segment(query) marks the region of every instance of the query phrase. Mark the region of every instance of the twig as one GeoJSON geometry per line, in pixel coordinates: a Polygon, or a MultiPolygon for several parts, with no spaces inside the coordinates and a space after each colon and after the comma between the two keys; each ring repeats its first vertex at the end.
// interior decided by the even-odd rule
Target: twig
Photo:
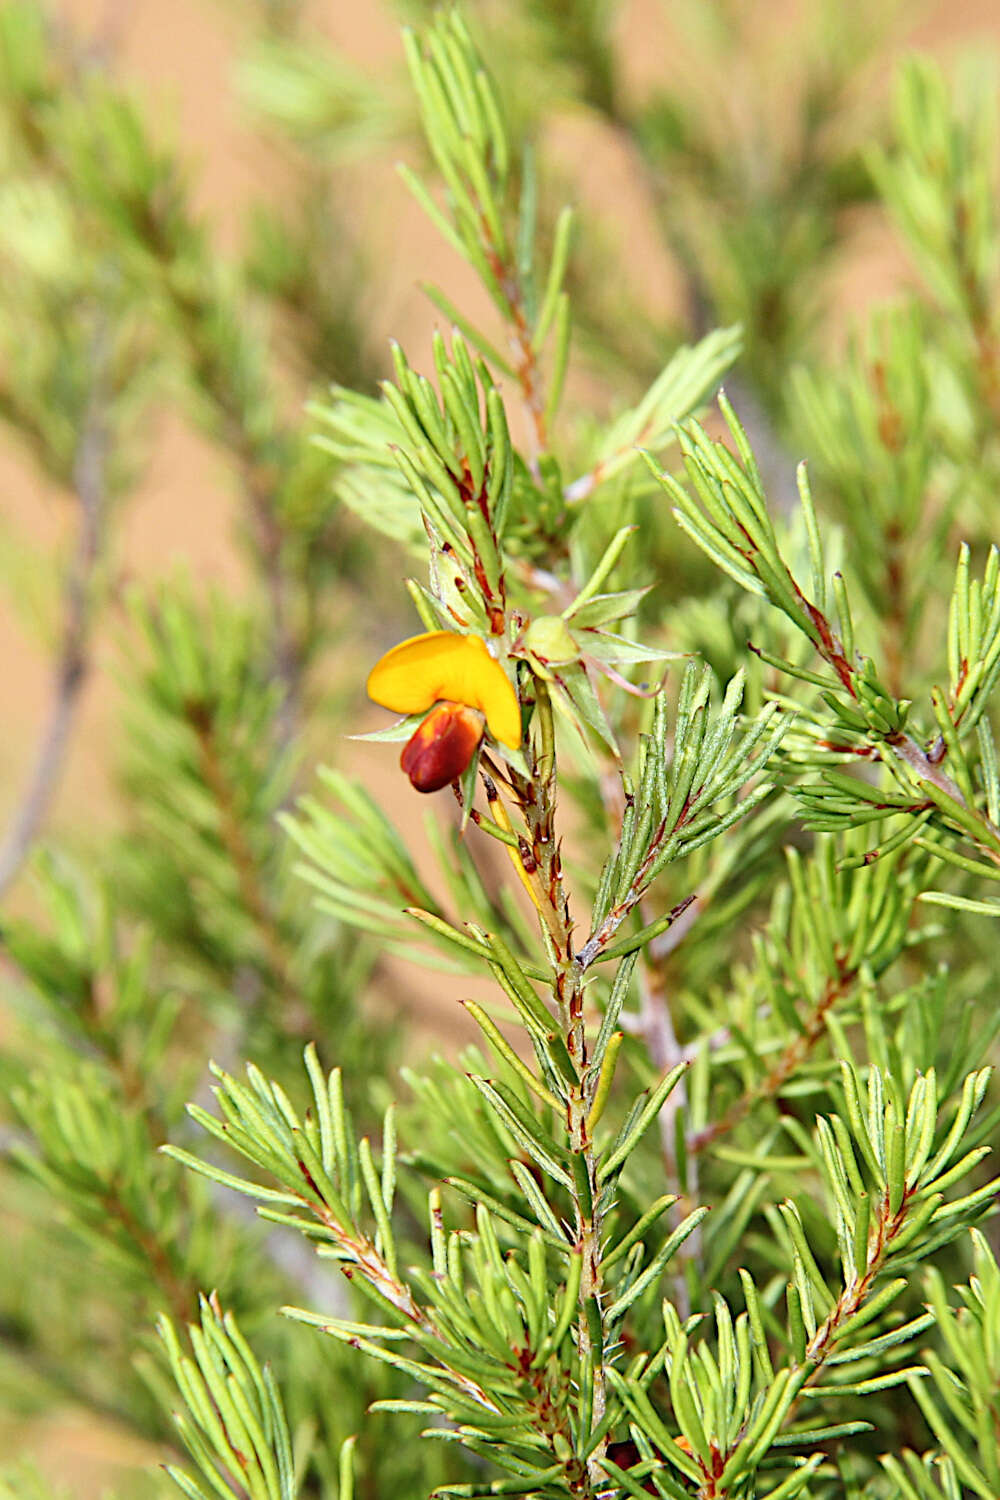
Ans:
{"type": "MultiPolygon", "coordinates": [[[[792,1360],[785,1366],[794,1395],[780,1423],[779,1431],[787,1431],[798,1415],[804,1391],[815,1384],[824,1373],[848,1322],[865,1306],[886,1263],[893,1251],[894,1242],[905,1228],[915,1188],[914,1184],[905,1189],[900,1206],[893,1213],[887,1190],[875,1208],[874,1222],[870,1227],[863,1270],[856,1270],[830,1312],[809,1340],[803,1360],[792,1360]]],[[[726,1500],[733,1492],[728,1483],[720,1490],[715,1482],[726,1460],[734,1453],[746,1434],[743,1427],[727,1450],[719,1456],[717,1472],[711,1473],[702,1465],[705,1482],[698,1490],[699,1500],[726,1500]]]]}
{"type": "Polygon", "coordinates": [[[106,360],[106,328],[96,329],[92,349],[92,378],[89,399],[79,437],[73,469],[73,484],[81,515],[75,551],[64,586],[62,628],[48,717],[38,744],[33,769],[0,846],[0,897],[15,879],[44,822],[63,769],[83,684],[89,667],[92,582],[102,553],[106,471],[109,440],[104,411],[103,373],[106,360]]]}
{"type": "MultiPolygon", "coordinates": [[[[637,1016],[629,1017],[623,1011],[618,1024],[643,1040],[651,1061],[660,1073],[665,1073],[682,1061],[690,1061],[696,1050],[679,1046],[659,962],[674,950],[688,933],[706,903],[695,894],[677,908],[677,915],[665,932],[641,949],[636,973],[641,1007],[637,1016]]],[[[688,1106],[686,1079],[682,1076],[662,1107],[657,1122],[667,1188],[672,1192],[679,1184],[675,1139],[677,1115],[688,1106]]],[[[623,810],[620,781],[613,774],[600,777],[601,796],[607,815],[620,839],[623,810]]],[[[675,1299],[683,1318],[690,1312],[687,1282],[682,1270],[675,1282],[675,1299]]],[[[697,1227],[683,1248],[683,1255],[698,1260],[701,1250],[701,1230],[697,1227]]],[[[692,1157],[688,1164],[688,1198],[698,1198],[698,1164],[692,1157]]],[[[650,926],[652,919],[640,897],[639,910],[644,926],[650,926]]],[[[684,1211],[679,1201],[670,1216],[675,1224],[684,1216],[684,1211]]],[[[730,1036],[727,1029],[719,1046],[730,1036]]]]}
{"type": "Polygon", "coordinates": [[[664,959],[679,946],[703,911],[707,903],[704,894],[695,893],[683,910],[666,931],[649,943],[648,956],[656,960],[664,959]]]}
{"type": "Polygon", "coordinates": [[[297,1031],[306,1026],[308,1013],[293,974],[293,955],[262,879],[262,873],[236,809],[234,794],[218,752],[214,725],[209,715],[192,705],[186,715],[198,742],[200,771],[215,803],[219,821],[219,838],[232,867],[242,906],[256,929],[266,970],[282,999],[286,1021],[293,1021],[297,1031]]]}
{"type": "MultiPolygon", "coordinates": [[[[950,798],[964,807],[968,806],[966,799],[956,784],[937,763],[930,758],[911,736],[903,734],[898,734],[887,739],[886,743],[896,756],[922,780],[929,782],[950,798]]],[[[973,807],[972,812],[981,819],[982,814],[973,807]]],[[[991,829],[992,825],[983,819],[991,829]]]]}
{"type": "Polygon", "coordinates": [[[619,447],[595,463],[592,469],[579,476],[564,487],[563,496],[566,502],[571,505],[578,504],[589,497],[602,482],[608,469],[629,453],[638,455],[646,442],[652,437],[656,430],[656,417],[650,417],[631,441],[619,447]]]}
{"type": "MultiPolygon", "coordinates": [[[[667,830],[666,818],[662,818],[651,839],[648,850],[624,897],[613,906],[599,926],[589,937],[575,958],[583,971],[607,953],[619,951],[610,949],[613,938],[626,918],[642,900],[649,888],[651,870],[658,855],[667,830]]],[[[681,900],[662,920],[669,928],[690,908],[695,899],[693,894],[681,900]]],[[[689,817],[692,803],[690,798],[688,804],[677,820],[673,832],[682,827],[689,817]]]]}
{"type": "MultiPolygon", "coordinates": [[[[577,1075],[566,1097],[566,1121],[569,1149],[578,1159],[586,1187],[575,1176],[573,1190],[575,1247],[581,1257],[577,1341],[581,1361],[590,1363],[593,1370],[593,1425],[599,1426],[606,1412],[606,1354],[601,1313],[602,1278],[601,1269],[602,1216],[597,1190],[597,1164],[588,1118],[593,1099],[588,1084],[588,1057],[583,991],[584,966],[572,946],[573,927],[556,828],[557,791],[554,726],[551,701],[544,682],[536,678],[536,711],[539,733],[528,778],[512,771],[511,780],[528,835],[520,852],[527,877],[537,898],[535,902],[550,954],[552,988],[567,1052],[577,1075]],[[594,1337],[591,1320],[595,1314],[602,1332],[594,1337]]],[[[587,1459],[586,1474],[579,1474],[576,1492],[582,1499],[592,1496],[603,1483],[602,1461],[608,1439],[604,1436],[587,1459]]]]}
{"type": "Polygon", "coordinates": [[[849,993],[858,976],[858,970],[844,966],[835,978],[830,978],[809,1014],[804,1028],[783,1051],[766,1076],[754,1087],[739,1096],[725,1114],[687,1138],[688,1160],[692,1161],[700,1151],[734,1128],[750,1111],[754,1104],[777,1096],[783,1087],[826,1032],[826,1017],[831,1008],[849,993]]]}
{"type": "Polygon", "coordinates": [[[182,1325],[190,1320],[197,1308],[200,1289],[183,1268],[177,1264],[178,1257],[177,1242],[158,1236],[156,1232],[138,1219],[117,1187],[110,1187],[101,1199],[106,1224],[115,1223],[137,1251],[149,1270],[151,1281],[166,1300],[174,1319],[182,1325]]]}
{"type": "Polygon", "coordinates": [[[278,743],[285,748],[294,740],[301,721],[303,678],[305,670],[303,643],[297,637],[290,619],[288,579],[283,560],[285,536],[271,496],[262,482],[255,464],[245,456],[240,456],[240,465],[255,533],[256,546],[270,607],[272,668],[281,690],[276,716],[278,743]]]}
{"type": "MultiPolygon", "coordinates": [[[[408,1284],[398,1279],[389,1268],[375,1244],[364,1234],[353,1236],[342,1226],[328,1204],[305,1164],[300,1159],[299,1167],[314,1199],[299,1195],[301,1205],[327,1230],[331,1240],[347,1263],[340,1266],[343,1274],[352,1284],[358,1274],[374,1289],[382,1299],[392,1305],[411,1325],[445,1345],[431,1311],[416,1300],[408,1284]]],[[[442,1369],[446,1370],[458,1387],[477,1403],[493,1413],[498,1409],[484,1389],[466,1373],[449,1365],[443,1351],[435,1354],[442,1369]]]]}
{"type": "Polygon", "coordinates": [[[548,449],[548,435],[546,425],[544,384],[538,358],[525,315],[523,292],[516,268],[504,262],[493,242],[484,219],[482,228],[485,252],[492,272],[500,287],[507,305],[511,348],[515,358],[515,366],[522,402],[529,421],[530,466],[535,478],[539,476],[538,459],[548,449]]]}

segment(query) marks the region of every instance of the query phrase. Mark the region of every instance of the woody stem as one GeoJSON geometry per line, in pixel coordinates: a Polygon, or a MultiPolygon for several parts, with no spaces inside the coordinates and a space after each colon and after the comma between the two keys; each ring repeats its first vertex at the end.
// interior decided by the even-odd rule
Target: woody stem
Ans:
{"type": "MultiPolygon", "coordinates": [[[[606,1407],[600,1271],[601,1218],[597,1205],[596,1160],[588,1126],[587,1047],[583,1009],[583,970],[572,949],[572,927],[555,826],[556,794],[555,737],[551,702],[545,683],[535,679],[536,719],[540,739],[523,808],[541,901],[539,911],[549,942],[554,992],[566,1047],[577,1077],[566,1098],[566,1120],[570,1151],[574,1158],[573,1189],[576,1247],[582,1258],[578,1323],[578,1349],[581,1365],[592,1383],[591,1426],[600,1424],[606,1407]]],[[[602,1483],[603,1442],[588,1459],[591,1484],[602,1483]]]]}

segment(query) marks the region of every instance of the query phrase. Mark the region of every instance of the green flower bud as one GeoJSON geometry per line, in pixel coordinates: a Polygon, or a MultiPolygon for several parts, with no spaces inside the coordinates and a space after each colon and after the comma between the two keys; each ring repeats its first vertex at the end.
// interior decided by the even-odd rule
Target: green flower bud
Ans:
{"type": "Polygon", "coordinates": [[[540,616],[528,626],[523,635],[523,643],[528,652],[537,657],[544,664],[565,664],[578,660],[580,652],[573,635],[563,619],[558,616],[540,616]]]}

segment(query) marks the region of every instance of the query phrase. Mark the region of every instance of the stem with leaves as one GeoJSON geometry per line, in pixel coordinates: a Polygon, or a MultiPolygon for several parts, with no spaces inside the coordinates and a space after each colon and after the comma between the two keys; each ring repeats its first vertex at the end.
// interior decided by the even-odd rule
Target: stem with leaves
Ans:
{"type": "MultiPolygon", "coordinates": [[[[600,1426],[606,1407],[601,1269],[602,1222],[598,1206],[597,1162],[589,1123],[595,1080],[588,1079],[588,1056],[583,997],[584,964],[573,948],[573,930],[556,826],[557,772],[552,704],[545,682],[536,677],[534,684],[538,736],[529,779],[512,772],[510,778],[528,834],[520,853],[544,934],[552,975],[551,983],[564,1045],[576,1077],[566,1095],[566,1126],[573,1165],[574,1248],[582,1260],[579,1290],[578,1353],[582,1364],[591,1366],[593,1383],[593,1427],[600,1426]]],[[[602,1439],[587,1462],[592,1485],[599,1485],[606,1442],[602,1439]]]]}

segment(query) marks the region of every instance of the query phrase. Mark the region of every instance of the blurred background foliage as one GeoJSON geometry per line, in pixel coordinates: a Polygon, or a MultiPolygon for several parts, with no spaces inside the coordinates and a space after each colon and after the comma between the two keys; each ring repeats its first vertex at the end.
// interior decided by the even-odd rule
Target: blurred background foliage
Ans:
{"type": "MultiPolygon", "coordinates": [[[[359,691],[366,662],[407,626],[397,580],[409,567],[360,525],[347,461],[317,443],[303,405],[335,383],[370,395],[390,368],[390,332],[426,368],[432,328],[461,314],[499,343],[505,336],[469,269],[433,236],[393,168],[399,158],[429,177],[395,27],[430,12],[418,0],[352,8],[351,21],[295,0],[233,0],[217,7],[6,4],[0,10],[0,381],[4,699],[0,1107],[0,1406],[3,1449],[34,1454],[47,1479],[18,1470],[12,1493],[44,1493],[81,1431],[108,1431],[121,1494],[159,1490],[146,1465],[172,1442],[150,1328],[157,1311],[194,1318],[198,1292],[214,1288],[276,1370],[315,1492],[332,1486],[339,1439],[360,1429],[359,1474],[366,1494],[426,1493],[441,1476],[435,1454],[359,1415],[394,1383],[264,1315],[302,1286],[337,1305],[337,1280],[155,1151],[205,1089],[204,1060],[257,1059],[274,1078],[297,1076],[303,1041],[315,1037],[325,1064],[342,1063],[358,1117],[373,1122],[385,1101],[384,1070],[469,1036],[439,975],[418,985],[331,912],[313,907],[274,821],[322,758],[350,772],[363,762],[343,736],[371,722],[359,691]]],[[[950,588],[957,531],[976,546],[994,534],[1000,400],[995,19],[969,5],[677,3],[632,5],[606,0],[483,0],[466,8],[524,151],[513,167],[551,246],[563,202],[580,205],[569,268],[575,335],[559,446],[584,482],[599,423],[635,402],[681,343],[739,322],[744,352],[727,383],[779,505],[791,503],[796,460],[809,457],[818,503],[849,537],[849,562],[893,692],[915,696],[925,649],[943,630],[923,601],[950,588]],[[937,59],[899,67],[914,44],[937,59]]],[[[757,602],[724,585],[669,519],[660,491],[633,467],[594,493],[595,530],[603,506],[640,527],[645,624],[730,677],[748,638],[776,656],[795,651],[757,602]]],[[[756,979],[716,939],[741,912],[762,916],[781,840],[765,820],[697,867],[714,895],[695,942],[664,958],[686,1024],[697,1030],[725,988],[752,1014],[756,979]]],[[[961,914],[949,931],[925,930],[942,969],[959,951],[950,1004],[982,1035],[990,932],[961,914]]],[[[902,936],[896,994],[918,996],[887,1041],[925,1066],[949,1046],[902,936]]],[[[365,753],[366,783],[376,802],[414,813],[391,765],[365,753]]],[[[774,1081],[723,1079],[733,1128],[774,1081]]],[[[357,830],[353,859],[376,846],[371,811],[344,782],[357,830]]],[[[706,1161],[713,1190],[737,1192],[739,1156],[706,1161]]],[[[802,911],[776,911],[765,939],[783,954],[802,911]]],[[[607,812],[581,799],[580,848],[607,812]]],[[[778,680],[761,664],[747,701],[778,680]]],[[[846,1020],[875,1026],[861,999],[846,1020]]]]}

